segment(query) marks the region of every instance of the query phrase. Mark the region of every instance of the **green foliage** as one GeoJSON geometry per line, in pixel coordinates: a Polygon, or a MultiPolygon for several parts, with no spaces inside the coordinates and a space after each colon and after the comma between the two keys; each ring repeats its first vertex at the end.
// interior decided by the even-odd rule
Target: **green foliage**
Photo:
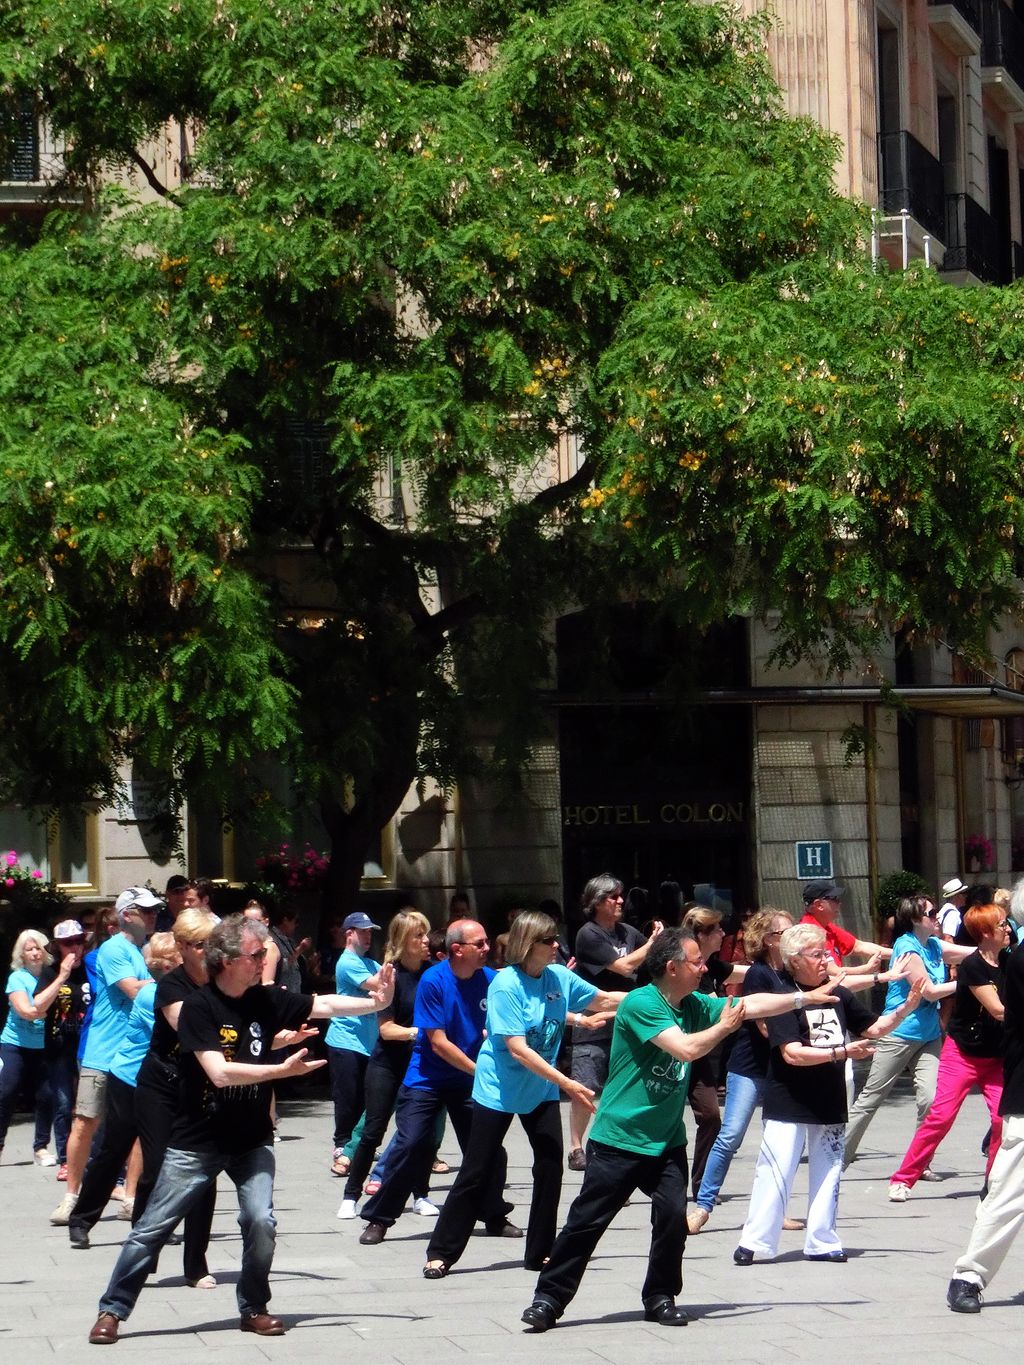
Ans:
{"type": "Polygon", "coordinates": [[[896,912],[900,900],[929,890],[928,884],[920,874],[906,870],[898,870],[882,878],[878,885],[875,900],[875,910],[878,921],[881,925],[896,912]]]}
{"type": "Polygon", "coordinates": [[[1021,495],[1018,408],[1024,363],[1016,292],[953,293],[924,270],[896,279],[874,272],[862,249],[863,213],[832,191],[833,142],[807,122],[784,118],[764,54],[764,22],[687,0],[546,0],[538,5],[424,0],[402,10],[367,0],[11,0],[0,23],[0,89],[34,96],[69,148],[67,188],[82,193],[84,213],[50,222],[37,244],[0,250],[0,298],[12,320],[0,341],[0,448],[7,492],[0,510],[0,709],[13,736],[4,794],[35,804],[110,787],[125,758],[211,791],[229,814],[258,799],[257,754],[287,750],[306,796],[379,827],[418,770],[449,781],[481,761],[476,740],[485,733],[496,764],[514,776],[537,718],[537,688],[549,678],[549,620],[565,607],[655,597],[696,630],[744,610],[776,618],[782,658],[818,651],[841,666],[894,626],[982,650],[986,628],[1013,601],[1021,495]],[[184,184],[161,185],[155,146],[169,117],[179,120],[184,184]],[[584,452],[579,468],[552,482],[551,446],[560,430],[584,452]],[[101,190],[110,166],[129,166],[153,191],[147,198],[101,190]]]}

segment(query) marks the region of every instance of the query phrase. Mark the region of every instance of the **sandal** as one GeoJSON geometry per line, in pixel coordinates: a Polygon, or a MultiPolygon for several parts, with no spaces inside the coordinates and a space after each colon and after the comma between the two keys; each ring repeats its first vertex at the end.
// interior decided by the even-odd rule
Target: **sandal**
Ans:
{"type": "Polygon", "coordinates": [[[339,1153],[334,1156],[331,1166],[331,1173],[337,1177],[343,1177],[348,1175],[350,1167],[350,1159],[342,1153],[339,1153]]]}
{"type": "Polygon", "coordinates": [[[433,1261],[427,1263],[423,1269],[423,1278],[430,1280],[438,1280],[447,1277],[450,1269],[449,1265],[443,1261],[433,1261]]]}
{"type": "Polygon", "coordinates": [[[432,1174],[449,1174],[451,1169],[448,1163],[443,1158],[436,1158],[432,1164],[431,1168],[432,1174]]]}

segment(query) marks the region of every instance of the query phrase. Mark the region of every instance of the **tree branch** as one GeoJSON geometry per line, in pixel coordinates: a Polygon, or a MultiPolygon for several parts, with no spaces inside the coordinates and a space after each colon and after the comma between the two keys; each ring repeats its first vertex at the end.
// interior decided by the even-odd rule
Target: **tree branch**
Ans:
{"type": "Polygon", "coordinates": [[[529,506],[541,511],[557,508],[561,503],[587,487],[593,478],[594,470],[593,462],[588,458],[584,459],[578,470],[566,480],[540,490],[530,501],[529,506]]]}
{"type": "Polygon", "coordinates": [[[151,188],[159,195],[180,206],[180,201],[177,196],[159,181],[145,159],[133,148],[129,154],[132,161],[142,173],[151,188]]]}

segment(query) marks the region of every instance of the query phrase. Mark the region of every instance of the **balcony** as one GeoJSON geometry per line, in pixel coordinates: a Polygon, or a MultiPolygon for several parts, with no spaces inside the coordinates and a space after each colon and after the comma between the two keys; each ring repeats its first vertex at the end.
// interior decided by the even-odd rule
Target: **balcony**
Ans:
{"type": "Polygon", "coordinates": [[[1024,114],[1024,23],[1000,0],[979,0],[982,19],[981,73],[983,85],[994,101],[1005,112],[1019,116],[1024,114]]]}
{"type": "Polygon", "coordinates": [[[981,20],[979,0],[929,0],[928,21],[933,33],[953,52],[960,57],[978,54],[981,46],[981,20]]]}
{"type": "Polygon", "coordinates": [[[947,195],[946,251],[942,269],[946,272],[965,273],[984,283],[1003,285],[1009,283],[1013,276],[1012,242],[1007,231],[968,194],[947,195]]]}
{"type": "Polygon", "coordinates": [[[946,228],[944,172],[941,163],[906,130],[881,135],[879,139],[880,177],[880,208],[883,215],[897,216],[905,212],[920,225],[923,233],[944,241],[946,228]]]}
{"type": "Polygon", "coordinates": [[[23,218],[40,219],[57,203],[78,203],[81,197],[62,184],[65,173],[64,144],[54,136],[46,122],[38,118],[32,98],[18,100],[0,100],[0,221],[13,215],[23,218]]]}

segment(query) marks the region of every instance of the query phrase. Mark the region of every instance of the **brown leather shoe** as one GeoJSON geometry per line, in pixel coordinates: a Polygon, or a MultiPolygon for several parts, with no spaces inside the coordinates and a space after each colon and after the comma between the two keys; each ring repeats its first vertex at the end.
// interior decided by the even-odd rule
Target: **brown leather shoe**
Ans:
{"type": "Polygon", "coordinates": [[[113,1344],[117,1343],[120,1319],[111,1313],[101,1313],[89,1334],[89,1344],[113,1344]]]}
{"type": "Polygon", "coordinates": [[[240,1330],[262,1336],[276,1336],[283,1335],[287,1330],[283,1321],[265,1312],[241,1317],[240,1322],[240,1330]]]}
{"type": "Polygon", "coordinates": [[[378,1245],[385,1239],[388,1228],[385,1224],[374,1221],[368,1221],[364,1230],[358,1239],[361,1245],[378,1245]]]}

